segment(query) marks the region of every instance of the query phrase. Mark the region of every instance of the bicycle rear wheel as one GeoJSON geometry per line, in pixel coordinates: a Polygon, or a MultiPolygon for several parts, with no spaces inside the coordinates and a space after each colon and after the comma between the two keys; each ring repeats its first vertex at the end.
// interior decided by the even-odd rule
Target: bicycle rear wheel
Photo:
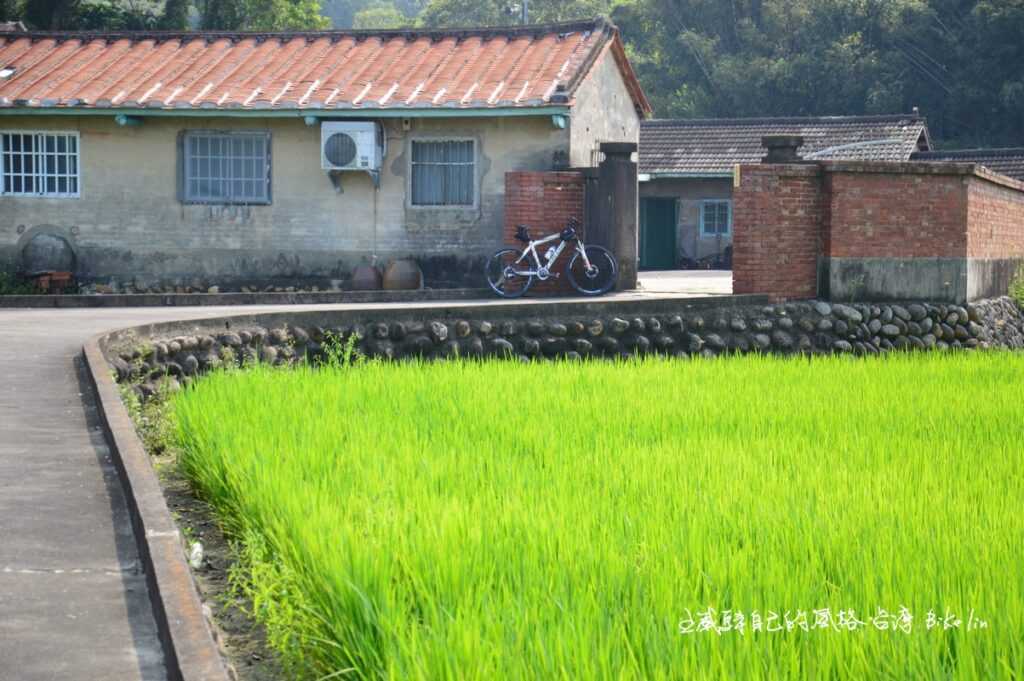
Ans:
{"type": "Polygon", "coordinates": [[[591,265],[588,269],[578,250],[572,257],[566,271],[569,282],[576,290],[585,295],[601,295],[611,290],[617,281],[618,271],[618,266],[615,256],[605,248],[598,246],[585,246],[585,253],[591,265]]]}
{"type": "Polygon", "coordinates": [[[532,284],[534,279],[532,275],[517,274],[517,270],[526,270],[530,268],[528,263],[525,259],[517,265],[516,264],[524,252],[513,248],[506,248],[495,253],[488,261],[485,267],[485,273],[488,284],[492,290],[500,296],[508,298],[516,298],[525,294],[532,284]]]}

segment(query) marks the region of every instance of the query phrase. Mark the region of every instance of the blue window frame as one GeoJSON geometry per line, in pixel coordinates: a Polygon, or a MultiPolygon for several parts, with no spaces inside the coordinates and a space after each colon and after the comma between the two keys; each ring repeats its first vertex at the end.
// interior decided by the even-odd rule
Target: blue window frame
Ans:
{"type": "Polygon", "coordinates": [[[709,237],[730,236],[732,228],[732,202],[728,200],[704,200],[701,205],[700,232],[702,237],[709,237]]]}

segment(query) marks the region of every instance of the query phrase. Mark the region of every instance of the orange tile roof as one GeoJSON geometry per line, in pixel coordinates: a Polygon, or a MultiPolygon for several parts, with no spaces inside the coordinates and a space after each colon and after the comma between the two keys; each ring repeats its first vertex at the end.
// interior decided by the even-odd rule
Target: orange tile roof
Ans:
{"type": "Polygon", "coordinates": [[[587,22],[481,29],[270,33],[30,33],[0,34],[0,69],[13,69],[13,74],[0,79],[0,108],[237,109],[258,110],[301,109],[463,108],[472,109],[571,105],[574,91],[606,46],[612,50],[639,112],[645,115],[651,111],[627,60],[616,28],[603,19],[587,22]]]}

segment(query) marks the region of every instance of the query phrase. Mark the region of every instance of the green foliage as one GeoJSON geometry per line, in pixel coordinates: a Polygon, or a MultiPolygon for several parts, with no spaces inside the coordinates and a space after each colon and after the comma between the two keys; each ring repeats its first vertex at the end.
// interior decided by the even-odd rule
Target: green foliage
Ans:
{"type": "Polygon", "coordinates": [[[151,30],[160,27],[161,18],[157,8],[146,3],[125,3],[114,0],[100,0],[81,5],[77,8],[74,21],[76,29],[83,30],[129,31],[134,30],[151,30]]]}
{"type": "Polygon", "coordinates": [[[169,381],[164,380],[156,382],[157,392],[143,403],[131,382],[118,383],[122,400],[133,422],[147,452],[153,456],[160,456],[166,453],[173,444],[176,430],[175,414],[171,407],[169,381]]]}
{"type": "Polygon", "coordinates": [[[24,15],[22,5],[18,0],[0,0],[0,22],[14,21],[21,20],[24,15]]]}
{"type": "Polygon", "coordinates": [[[5,272],[0,271],[0,295],[28,295],[40,293],[31,283],[15,275],[5,272]]]}
{"type": "Polygon", "coordinates": [[[55,30],[72,27],[73,19],[80,4],[79,0],[25,0],[23,11],[26,23],[32,27],[45,30],[55,30]]]}
{"type": "Polygon", "coordinates": [[[190,0],[167,0],[159,20],[159,28],[166,30],[184,31],[189,27],[190,0]]]}
{"type": "Polygon", "coordinates": [[[321,13],[321,0],[196,0],[202,28],[220,30],[245,30],[262,31],[307,30],[326,28],[330,23],[321,13]]]}
{"type": "Polygon", "coordinates": [[[400,11],[392,4],[384,2],[376,2],[357,12],[354,17],[353,28],[360,29],[380,29],[393,28],[410,25],[412,23],[408,17],[400,11]]]}
{"type": "Polygon", "coordinates": [[[1018,65],[1024,62],[1024,42],[1010,36],[1024,34],[1024,2],[1017,0],[759,0],[726,3],[715,0],[638,0],[618,6],[614,16],[622,29],[645,89],[659,116],[733,116],[862,114],[907,112],[917,105],[928,118],[934,137],[947,143],[995,145],[1020,143],[1020,121],[1024,115],[1024,79],[1018,65]]]}
{"type": "Polygon", "coordinates": [[[1024,265],[1022,265],[1018,268],[1009,288],[1009,295],[1024,309],[1024,265]]]}
{"type": "Polygon", "coordinates": [[[1024,356],[1007,353],[934,354],[859,360],[847,358],[781,359],[754,356],[716,361],[647,360],[627,363],[370,363],[284,370],[262,367],[208,376],[173,399],[182,469],[242,546],[244,570],[234,575],[296,678],[507,679],[981,679],[1011,676],[1024,666],[1024,587],[1019,566],[1024,520],[1006,505],[1023,497],[1020,380],[1024,356]],[[709,606],[737,611],[855,610],[860,620],[905,606],[915,615],[912,634],[878,630],[679,635],[679,620],[709,606]],[[925,630],[925,614],[946,609],[987,619],[988,630],[925,630]]]}
{"type": "MultiPolygon", "coordinates": [[[[420,21],[426,26],[441,27],[487,25],[503,25],[519,23],[520,16],[519,3],[505,0],[430,0],[420,16],[420,21]]],[[[615,4],[615,0],[575,0],[567,2],[563,0],[530,0],[529,7],[531,23],[558,21],[595,17],[609,12],[610,8],[615,4]]]]}

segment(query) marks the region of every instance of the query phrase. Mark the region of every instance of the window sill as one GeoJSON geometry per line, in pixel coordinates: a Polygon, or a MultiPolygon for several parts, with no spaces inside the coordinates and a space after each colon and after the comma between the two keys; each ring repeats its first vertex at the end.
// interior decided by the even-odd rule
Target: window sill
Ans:
{"type": "Polygon", "coordinates": [[[202,206],[225,207],[252,207],[271,206],[272,202],[230,202],[208,201],[181,201],[180,204],[188,206],[202,206]]]}

